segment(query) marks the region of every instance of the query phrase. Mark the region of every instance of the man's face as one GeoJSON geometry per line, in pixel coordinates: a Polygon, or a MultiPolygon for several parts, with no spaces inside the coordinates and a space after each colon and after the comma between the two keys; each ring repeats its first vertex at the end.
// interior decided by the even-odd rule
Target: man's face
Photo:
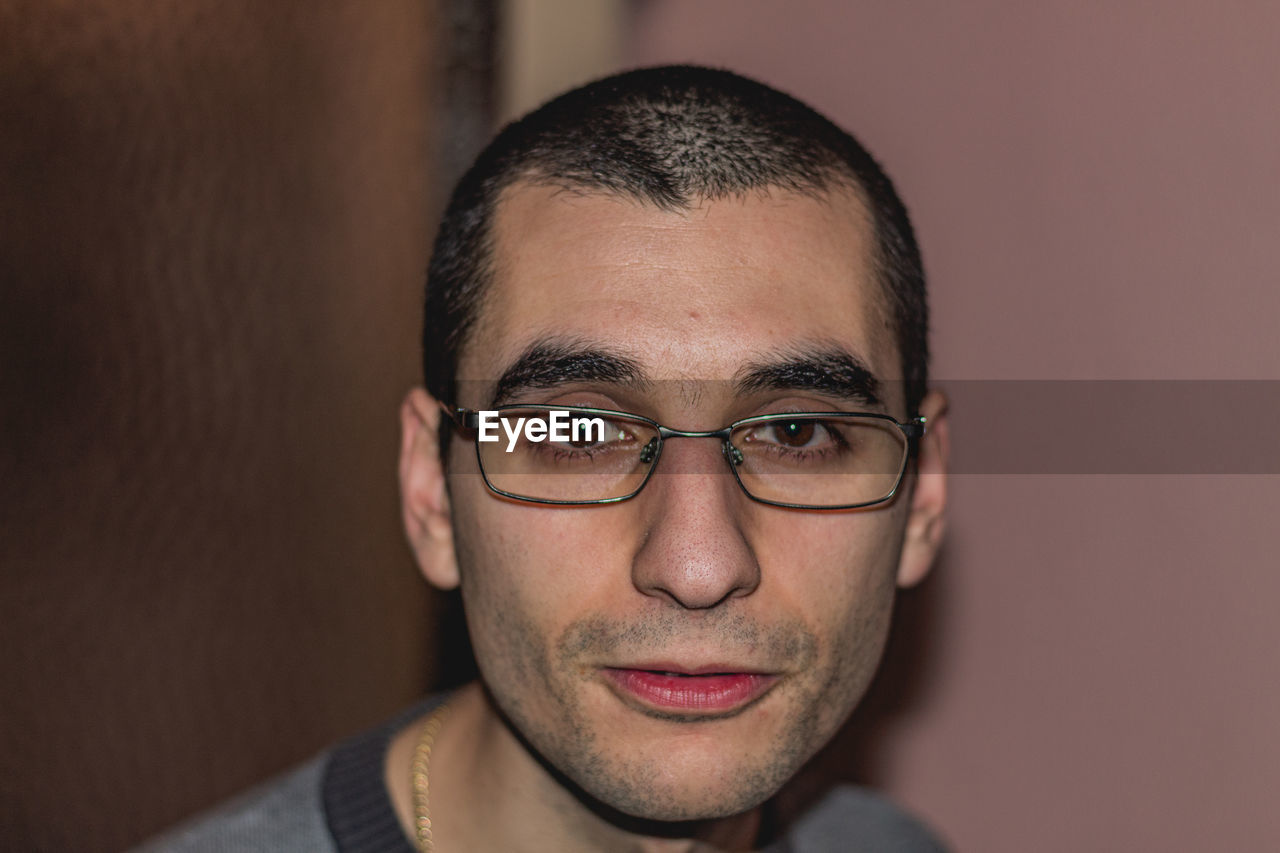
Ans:
{"type": "MultiPolygon", "coordinates": [[[[794,511],[756,504],[740,491],[715,439],[668,439],[656,472],[637,498],[609,506],[557,508],[510,501],[485,490],[472,448],[456,439],[449,452],[449,496],[463,600],[481,674],[497,704],[535,750],[591,796],[630,815],[665,820],[717,817],[745,811],[766,799],[833,735],[863,693],[880,656],[889,621],[909,499],[855,512],[794,511]]],[[[882,410],[903,420],[899,359],[873,272],[868,218],[855,196],[840,192],[819,200],[780,192],[704,203],[686,212],[667,212],[629,200],[521,185],[506,194],[494,222],[494,277],[460,362],[461,406],[491,408],[486,390],[539,344],[581,359],[561,377],[541,367],[499,402],[552,403],[631,411],[683,430],[710,430],[759,413],[874,408],[787,370],[814,355],[846,354],[881,380],[882,410]],[[748,369],[775,365],[799,378],[745,394],[735,382],[748,369]],[[601,355],[630,363],[639,375],[618,383],[580,366],[601,355]]]]}

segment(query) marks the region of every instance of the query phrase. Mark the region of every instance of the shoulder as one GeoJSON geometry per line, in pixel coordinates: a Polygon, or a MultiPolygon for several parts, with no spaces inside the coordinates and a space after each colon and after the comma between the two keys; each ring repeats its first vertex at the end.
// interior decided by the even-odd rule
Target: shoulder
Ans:
{"type": "Polygon", "coordinates": [[[795,853],[826,853],[830,851],[867,851],[871,853],[945,853],[946,848],[938,838],[919,821],[904,812],[884,798],[868,790],[849,786],[842,786],[833,790],[794,823],[788,838],[795,853]]]}
{"type": "Polygon", "coordinates": [[[214,811],[176,828],[138,848],[134,853],[256,853],[300,851],[323,853],[336,850],[327,827],[321,801],[321,787],[327,755],[322,755],[276,779],[254,788],[214,811]]]}
{"type": "Polygon", "coordinates": [[[383,781],[383,764],[390,739],[401,727],[439,705],[448,696],[438,695],[429,697],[376,728],[353,737],[282,776],[265,783],[137,848],[133,853],[299,853],[338,853],[342,851],[385,851],[412,852],[393,809],[383,781]]]}

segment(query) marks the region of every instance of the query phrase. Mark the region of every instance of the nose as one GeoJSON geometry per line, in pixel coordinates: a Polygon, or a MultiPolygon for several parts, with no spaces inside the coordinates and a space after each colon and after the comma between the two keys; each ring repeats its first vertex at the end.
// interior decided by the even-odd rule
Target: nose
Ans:
{"type": "Polygon", "coordinates": [[[742,524],[747,502],[722,457],[716,440],[676,438],[665,441],[658,469],[639,497],[644,503],[645,537],[634,557],[632,575],[634,586],[644,594],[666,598],[687,609],[710,609],[735,596],[750,595],[760,584],[760,568],[742,524]]]}

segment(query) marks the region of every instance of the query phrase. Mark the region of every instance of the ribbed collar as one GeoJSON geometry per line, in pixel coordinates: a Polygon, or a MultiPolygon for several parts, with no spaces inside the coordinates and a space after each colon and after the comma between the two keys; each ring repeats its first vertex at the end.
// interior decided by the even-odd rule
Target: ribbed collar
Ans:
{"type": "Polygon", "coordinates": [[[394,810],[384,783],[385,758],[392,738],[404,726],[440,705],[447,696],[439,694],[417,704],[381,726],[344,742],[333,751],[325,769],[322,784],[322,798],[326,822],[339,851],[343,853],[417,853],[413,844],[405,835],[394,810]]]}

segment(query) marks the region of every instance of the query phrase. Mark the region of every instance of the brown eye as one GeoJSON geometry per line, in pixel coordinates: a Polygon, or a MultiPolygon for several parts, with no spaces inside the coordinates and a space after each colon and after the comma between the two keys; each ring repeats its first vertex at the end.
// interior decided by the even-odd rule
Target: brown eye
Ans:
{"type": "Polygon", "coordinates": [[[796,421],[788,422],[784,421],[774,425],[775,434],[780,444],[791,447],[802,447],[808,444],[813,439],[815,428],[814,423],[807,421],[796,421]]]}
{"type": "Polygon", "coordinates": [[[594,448],[603,449],[617,449],[627,443],[634,442],[635,438],[621,423],[605,420],[603,430],[592,429],[588,421],[584,419],[580,424],[575,423],[569,438],[557,444],[578,450],[594,448]]]}

